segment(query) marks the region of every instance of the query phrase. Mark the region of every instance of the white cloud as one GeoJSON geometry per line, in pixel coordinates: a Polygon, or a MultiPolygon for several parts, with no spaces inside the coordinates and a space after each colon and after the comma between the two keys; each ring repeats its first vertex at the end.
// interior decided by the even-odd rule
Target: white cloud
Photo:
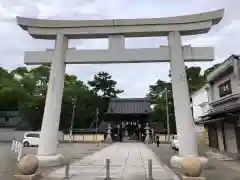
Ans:
{"type": "MultiPolygon", "coordinates": [[[[228,56],[234,53],[239,54],[240,40],[240,15],[238,8],[240,4],[237,0],[181,0],[183,1],[173,0],[164,1],[158,0],[82,0],[71,0],[67,1],[63,0],[41,0],[37,1],[29,0],[0,0],[0,41],[5,43],[0,43],[0,65],[5,68],[12,69],[23,64],[23,52],[26,50],[42,50],[53,47],[53,42],[33,39],[16,25],[15,16],[18,15],[32,17],[54,19],[98,19],[121,18],[144,18],[172,16],[203,12],[222,8],[226,8],[226,13],[222,22],[212,29],[210,33],[199,36],[194,36],[183,38],[184,44],[190,44],[193,46],[215,46],[216,61],[208,63],[190,63],[190,65],[200,65],[205,69],[214,63],[222,61],[228,56]]],[[[103,71],[108,71],[118,82],[118,87],[125,90],[123,96],[128,97],[144,96],[147,92],[149,84],[153,83],[159,78],[164,80],[168,79],[169,64],[165,63],[160,64],[131,64],[109,65],[71,65],[67,66],[67,72],[75,74],[81,79],[85,81],[90,80],[96,72],[103,71]]],[[[144,47],[156,47],[160,45],[167,44],[166,38],[135,38],[126,40],[126,46],[131,48],[144,47]]],[[[71,40],[70,47],[98,49],[96,48],[107,48],[107,40],[71,40]]]]}

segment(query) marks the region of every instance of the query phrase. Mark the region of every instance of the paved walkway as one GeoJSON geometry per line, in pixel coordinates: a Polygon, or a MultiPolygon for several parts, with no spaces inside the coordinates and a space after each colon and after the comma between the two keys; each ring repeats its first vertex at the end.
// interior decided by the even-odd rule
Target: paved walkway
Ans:
{"type": "MultiPolygon", "coordinates": [[[[230,160],[225,156],[218,153],[217,154],[211,153],[207,153],[208,155],[209,160],[206,168],[203,169],[202,177],[203,176],[204,176],[209,180],[240,180],[240,164],[235,161],[230,160]]],[[[171,157],[178,154],[179,153],[173,150],[172,149],[170,144],[160,144],[160,147],[156,147],[156,145],[151,144],[147,146],[152,149],[163,163],[169,166],[174,172],[178,174],[182,174],[181,169],[173,168],[170,165],[170,161],[171,157]]]]}
{"type": "Polygon", "coordinates": [[[214,159],[225,161],[233,161],[235,160],[231,157],[226,156],[218,152],[214,152],[210,150],[205,153],[205,154],[210,157],[214,159]]]}
{"type": "MultiPolygon", "coordinates": [[[[106,174],[105,167],[105,159],[110,159],[110,176],[112,179],[125,180],[143,180],[147,179],[148,175],[148,159],[152,159],[153,176],[154,180],[173,180],[174,177],[171,171],[162,166],[158,159],[152,151],[145,145],[141,143],[116,143],[90,155],[85,157],[79,161],[76,161],[70,165],[70,180],[75,180],[84,179],[91,180],[104,179],[106,174]]],[[[64,178],[65,168],[59,168],[51,173],[48,178],[59,179],[64,178]]]]}

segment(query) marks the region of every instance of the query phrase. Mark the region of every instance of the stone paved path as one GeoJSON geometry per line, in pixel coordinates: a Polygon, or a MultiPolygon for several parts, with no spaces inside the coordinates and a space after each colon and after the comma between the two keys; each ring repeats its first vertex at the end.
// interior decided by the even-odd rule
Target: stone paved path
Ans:
{"type": "MultiPolygon", "coordinates": [[[[116,143],[88,156],[87,156],[82,159],[71,164],[70,169],[70,180],[77,180],[81,179],[96,180],[105,178],[105,159],[110,159],[110,176],[112,179],[125,180],[143,180],[147,179],[148,175],[148,159],[152,159],[153,177],[154,180],[173,180],[174,178],[172,172],[162,166],[158,159],[152,151],[145,145],[141,143],[116,143]]],[[[51,173],[47,179],[62,179],[64,176],[65,168],[59,168],[51,173]]]]}

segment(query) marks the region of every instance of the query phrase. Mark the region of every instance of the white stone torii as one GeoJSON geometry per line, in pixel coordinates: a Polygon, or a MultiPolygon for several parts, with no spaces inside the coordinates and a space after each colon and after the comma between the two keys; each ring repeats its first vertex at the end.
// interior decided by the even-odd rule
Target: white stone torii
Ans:
{"type": "Polygon", "coordinates": [[[62,156],[57,155],[57,140],[64,82],[65,64],[124,63],[170,62],[175,114],[177,127],[177,131],[179,138],[179,157],[172,157],[173,166],[179,166],[175,163],[182,161],[182,157],[189,155],[198,156],[196,139],[194,129],[193,119],[191,109],[184,61],[208,61],[214,59],[213,47],[198,47],[182,46],[181,36],[207,33],[211,28],[211,26],[219,23],[224,14],[224,9],[219,10],[192,15],[162,18],[144,19],[138,19],[96,20],[82,20],[78,21],[72,20],[46,20],[17,17],[18,25],[28,32],[33,38],[40,39],[50,39],[55,40],[55,49],[52,51],[45,51],[25,52],[25,64],[47,64],[51,63],[51,69],[44,112],[38,151],[38,156],[39,160],[42,165],[56,165],[60,163],[62,156]],[[159,48],[125,49],[124,37],[149,37],[152,36],[167,36],[169,45],[159,48]],[[68,49],[68,39],[91,39],[93,38],[109,38],[109,49],[105,50],[80,50],[68,49]]]}
{"type": "MultiPolygon", "coordinates": [[[[122,48],[122,50],[116,51],[111,49],[95,50],[83,50],[69,49],[66,51],[65,64],[105,64],[109,63],[113,64],[118,63],[147,63],[166,62],[170,62],[170,48],[167,46],[160,46],[160,48],[148,48],[132,49],[128,49],[122,48]]],[[[199,47],[183,46],[183,55],[185,62],[204,61],[210,61],[214,59],[214,49],[211,47],[199,47]]],[[[51,64],[53,57],[53,50],[48,50],[44,51],[26,51],[24,56],[24,60],[25,64],[29,65],[42,64],[51,64]]],[[[118,36],[116,40],[111,40],[114,42],[120,42],[117,40],[124,40],[118,45],[125,48],[124,36],[118,36]]]]}

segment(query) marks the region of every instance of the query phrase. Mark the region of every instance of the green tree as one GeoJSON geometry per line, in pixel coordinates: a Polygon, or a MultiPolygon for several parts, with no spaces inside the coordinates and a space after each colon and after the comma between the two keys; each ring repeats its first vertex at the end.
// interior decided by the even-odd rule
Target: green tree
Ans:
{"type": "Polygon", "coordinates": [[[22,87],[18,80],[10,73],[6,70],[2,68],[0,68],[0,100],[1,98],[0,104],[0,108],[3,110],[14,110],[18,109],[19,104],[24,100],[25,95],[22,87]]]}
{"type": "Polygon", "coordinates": [[[160,122],[164,123],[165,129],[167,128],[167,116],[166,107],[168,107],[169,112],[168,112],[170,123],[170,129],[172,133],[175,133],[176,131],[175,119],[174,114],[174,108],[172,92],[172,87],[170,82],[163,81],[161,80],[157,80],[155,84],[149,86],[149,93],[147,94],[147,98],[150,99],[151,105],[152,103],[153,110],[150,117],[152,121],[160,122]]]}
{"type": "MultiPolygon", "coordinates": [[[[44,109],[48,83],[50,71],[50,67],[42,65],[32,69],[29,69],[25,67],[19,67],[10,72],[0,67],[0,110],[19,110],[23,116],[23,120],[29,124],[35,129],[40,129],[41,126],[44,109]]],[[[65,74],[62,108],[60,122],[60,129],[70,129],[72,114],[74,105],[75,105],[74,128],[85,128],[90,126],[96,114],[96,108],[100,106],[100,110],[105,110],[108,104],[107,100],[112,97],[115,97],[123,91],[116,89],[116,81],[112,80],[110,74],[102,72],[94,76],[94,80],[88,83],[92,85],[92,89],[86,84],[85,84],[74,75],[65,74]],[[102,96],[97,95],[102,92],[102,96]]]]}
{"type": "MultiPolygon", "coordinates": [[[[154,84],[149,86],[149,92],[147,96],[151,101],[152,105],[154,106],[153,111],[151,115],[151,118],[153,121],[164,122],[166,126],[166,102],[163,93],[167,88],[168,90],[168,100],[170,104],[168,105],[169,109],[170,119],[170,127],[172,132],[176,132],[174,113],[174,102],[172,94],[172,86],[171,82],[161,81],[163,80],[156,80],[158,81],[154,84]]],[[[186,65],[186,72],[189,89],[190,94],[196,91],[202,87],[206,82],[206,79],[207,75],[220,65],[221,63],[213,66],[209,68],[202,73],[202,71],[201,67],[187,67],[186,65]]],[[[169,72],[169,77],[171,77],[171,69],[169,72]]]]}
{"type": "Polygon", "coordinates": [[[29,125],[35,129],[39,129],[41,126],[42,118],[44,110],[46,94],[47,90],[47,85],[49,74],[49,70],[50,70],[48,66],[40,66],[29,70],[25,67],[19,67],[11,72],[12,75],[17,78],[21,86],[24,89],[25,95],[24,103],[23,101],[19,106],[19,109],[23,115],[24,121],[28,122],[29,125]]]}
{"type": "MultiPolygon", "coordinates": [[[[186,72],[187,78],[189,89],[189,93],[191,94],[202,87],[205,83],[205,76],[200,72],[202,71],[201,67],[194,67],[196,66],[188,67],[186,65],[185,69],[186,67],[186,72]]],[[[171,77],[171,70],[169,70],[169,77],[171,77]]]]}
{"type": "MultiPolygon", "coordinates": [[[[50,70],[49,66],[39,66],[30,70],[25,67],[19,67],[14,70],[10,73],[4,69],[0,69],[1,77],[2,78],[1,83],[0,94],[2,102],[1,110],[6,109],[10,110],[13,109],[19,109],[25,121],[29,123],[34,129],[40,129],[44,110],[47,88],[49,77],[50,70]]],[[[72,115],[73,101],[77,98],[76,106],[75,123],[75,128],[80,128],[88,126],[94,116],[95,111],[96,107],[96,100],[97,96],[82,81],[78,80],[76,76],[65,74],[65,85],[63,95],[62,112],[61,110],[60,129],[69,129],[72,115]]]]}
{"type": "Polygon", "coordinates": [[[189,93],[191,94],[201,88],[205,83],[205,78],[203,74],[201,74],[201,67],[190,67],[186,69],[188,83],[189,85],[189,93]]]}
{"type": "Polygon", "coordinates": [[[28,70],[26,67],[19,67],[17,68],[10,73],[13,75],[22,77],[27,75],[29,71],[28,70]]]}
{"type": "Polygon", "coordinates": [[[163,81],[159,79],[160,80],[157,80],[155,84],[149,86],[149,93],[147,94],[148,100],[149,98],[154,105],[159,99],[160,98],[162,98],[163,93],[167,90],[168,94],[168,98],[171,99],[172,99],[172,92],[171,94],[172,87],[170,82],[163,81]]]}
{"type": "Polygon", "coordinates": [[[60,127],[62,129],[68,129],[71,125],[71,121],[74,105],[76,106],[74,120],[74,128],[85,128],[89,127],[92,120],[94,118],[97,106],[96,102],[98,97],[97,97],[93,91],[89,89],[89,87],[85,85],[82,81],[78,80],[76,76],[70,75],[65,75],[65,86],[63,96],[63,101],[61,118],[60,127]]]}
{"type": "Polygon", "coordinates": [[[95,93],[105,98],[113,98],[118,97],[116,96],[120,94],[124,91],[116,88],[117,82],[114,80],[112,80],[112,76],[109,73],[105,72],[100,72],[95,75],[94,74],[94,79],[92,81],[88,81],[89,86],[90,86],[95,93]]]}
{"type": "MultiPolygon", "coordinates": [[[[89,81],[88,80],[88,84],[91,88],[94,93],[98,96],[98,100],[96,101],[99,112],[99,123],[103,120],[105,119],[105,112],[106,112],[108,107],[109,101],[111,98],[115,98],[124,91],[116,88],[117,83],[116,81],[112,79],[112,77],[109,73],[105,72],[100,72],[95,75],[94,76],[93,80],[89,81]]],[[[92,125],[94,125],[93,123],[92,125]]]]}

